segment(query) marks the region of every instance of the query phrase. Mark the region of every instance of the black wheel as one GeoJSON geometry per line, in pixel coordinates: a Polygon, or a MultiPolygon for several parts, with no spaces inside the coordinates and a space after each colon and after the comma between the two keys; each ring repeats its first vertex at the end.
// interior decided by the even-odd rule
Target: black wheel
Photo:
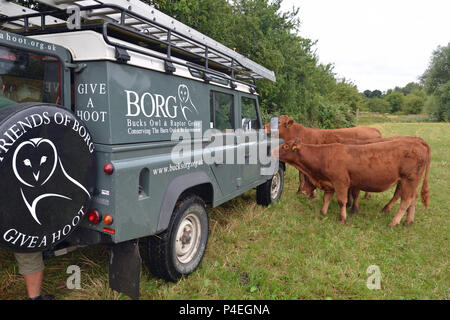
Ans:
{"type": "Polygon", "coordinates": [[[279,200],[282,194],[284,183],[284,170],[280,167],[275,175],[269,180],[257,187],[257,204],[267,206],[270,204],[279,200]]]}
{"type": "Polygon", "coordinates": [[[148,267],[151,273],[155,276],[169,281],[176,282],[184,275],[192,273],[200,264],[206,249],[209,230],[209,224],[207,212],[203,200],[199,197],[195,195],[187,195],[180,199],[176,204],[168,229],[159,235],[150,236],[148,239],[148,267]]]}

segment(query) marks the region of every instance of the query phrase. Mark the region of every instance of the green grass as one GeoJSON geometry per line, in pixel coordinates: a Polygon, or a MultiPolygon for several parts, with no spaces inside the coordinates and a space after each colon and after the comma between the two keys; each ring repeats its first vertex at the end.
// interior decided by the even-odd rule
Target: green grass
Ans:
{"type": "MultiPolygon", "coordinates": [[[[196,272],[176,283],[167,283],[152,277],[144,266],[141,279],[141,299],[446,299],[450,299],[449,245],[450,225],[448,221],[450,180],[450,124],[432,123],[376,123],[384,136],[405,135],[421,136],[431,144],[433,155],[430,177],[431,198],[428,214],[420,202],[417,206],[415,223],[408,227],[402,225],[395,228],[387,227],[398,207],[398,202],[390,214],[383,214],[379,212],[393,194],[393,190],[372,195],[372,199],[360,201],[360,214],[349,215],[346,225],[338,225],[338,204],[334,197],[326,217],[322,217],[319,212],[322,203],[321,194],[317,200],[311,202],[304,196],[296,194],[298,179],[297,171],[289,166],[286,175],[285,187],[282,200],[266,209],[255,204],[255,191],[251,191],[217,208],[210,210],[210,239],[202,265],[196,272]],[[381,290],[369,290],[366,285],[367,277],[366,270],[371,265],[378,265],[382,275],[381,290]]],[[[46,262],[44,292],[55,294],[58,299],[127,299],[125,295],[118,294],[108,288],[108,252],[104,246],[92,246],[46,262]],[[82,290],[66,289],[67,267],[76,263],[82,270],[82,290]]],[[[12,254],[0,249],[0,299],[22,299],[25,295],[25,287],[22,279],[17,273],[17,265],[12,254]]]]}

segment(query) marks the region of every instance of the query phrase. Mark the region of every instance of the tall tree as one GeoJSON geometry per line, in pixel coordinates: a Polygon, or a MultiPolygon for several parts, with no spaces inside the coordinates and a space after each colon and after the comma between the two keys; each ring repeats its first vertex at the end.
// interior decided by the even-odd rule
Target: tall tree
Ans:
{"type": "Polygon", "coordinates": [[[425,86],[425,90],[430,94],[434,93],[440,86],[450,81],[450,42],[445,46],[440,46],[433,52],[429,66],[421,78],[425,86]]]}
{"type": "Polygon", "coordinates": [[[421,79],[425,86],[427,93],[434,95],[430,103],[429,112],[439,121],[450,121],[450,42],[445,47],[440,46],[434,51],[428,68],[423,75],[421,79]]]}
{"type": "Polygon", "coordinates": [[[343,79],[336,83],[335,87],[332,91],[328,96],[331,101],[337,102],[347,106],[353,111],[357,111],[357,108],[361,107],[363,101],[363,97],[358,91],[357,87],[353,83],[349,82],[343,79]]]}
{"type": "Polygon", "coordinates": [[[423,89],[423,85],[420,84],[415,82],[410,82],[403,88],[401,90],[405,96],[412,93],[417,90],[421,90],[423,89]]]}
{"type": "Polygon", "coordinates": [[[381,98],[382,96],[382,92],[380,90],[376,89],[377,90],[373,90],[371,96],[371,98],[381,98]]]}

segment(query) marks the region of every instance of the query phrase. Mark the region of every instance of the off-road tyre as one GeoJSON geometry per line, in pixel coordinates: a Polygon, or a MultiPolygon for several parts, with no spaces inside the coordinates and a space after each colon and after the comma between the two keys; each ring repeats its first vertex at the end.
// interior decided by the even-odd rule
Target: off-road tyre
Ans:
{"type": "Polygon", "coordinates": [[[207,244],[209,231],[209,225],[208,216],[204,201],[199,197],[193,194],[189,194],[181,197],[177,203],[171,218],[168,229],[159,234],[148,237],[148,270],[155,276],[167,281],[176,282],[182,277],[190,274],[197,269],[200,264],[205,252],[207,244]],[[184,240],[186,247],[182,245],[184,240]],[[184,249],[186,252],[183,256],[184,249]]]}
{"type": "Polygon", "coordinates": [[[258,186],[256,191],[257,204],[267,206],[274,202],[278,201],[281,197],[284,185],[284,171],[282,167],[279,167],[277,173],[269,180],[262,184],[258,186]]]}

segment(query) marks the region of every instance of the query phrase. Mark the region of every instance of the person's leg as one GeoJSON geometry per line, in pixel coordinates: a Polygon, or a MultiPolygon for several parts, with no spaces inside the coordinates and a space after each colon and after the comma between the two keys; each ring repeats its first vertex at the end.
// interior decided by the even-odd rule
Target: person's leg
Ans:
{"type": "Polygon", "coordinates": [[[43,276],[43,271],[42,271],[31,274],[25,274],[23,275],[24,277],[27,289],[28,297],[31,299],[36,298],[41,296],[41,288],[43,276]]]}
{"type": "Polygon", "coordinates": [[[42,253],[38,252],[39,253],[16,253],[14,254],[18,263],[19,269],[19,273],[24,276],[25,282],[27,289],[28,297],[32,299],[35,298],[39,298],[41,295],[41,288],[43,276],[44,265],[42,253]]]}

